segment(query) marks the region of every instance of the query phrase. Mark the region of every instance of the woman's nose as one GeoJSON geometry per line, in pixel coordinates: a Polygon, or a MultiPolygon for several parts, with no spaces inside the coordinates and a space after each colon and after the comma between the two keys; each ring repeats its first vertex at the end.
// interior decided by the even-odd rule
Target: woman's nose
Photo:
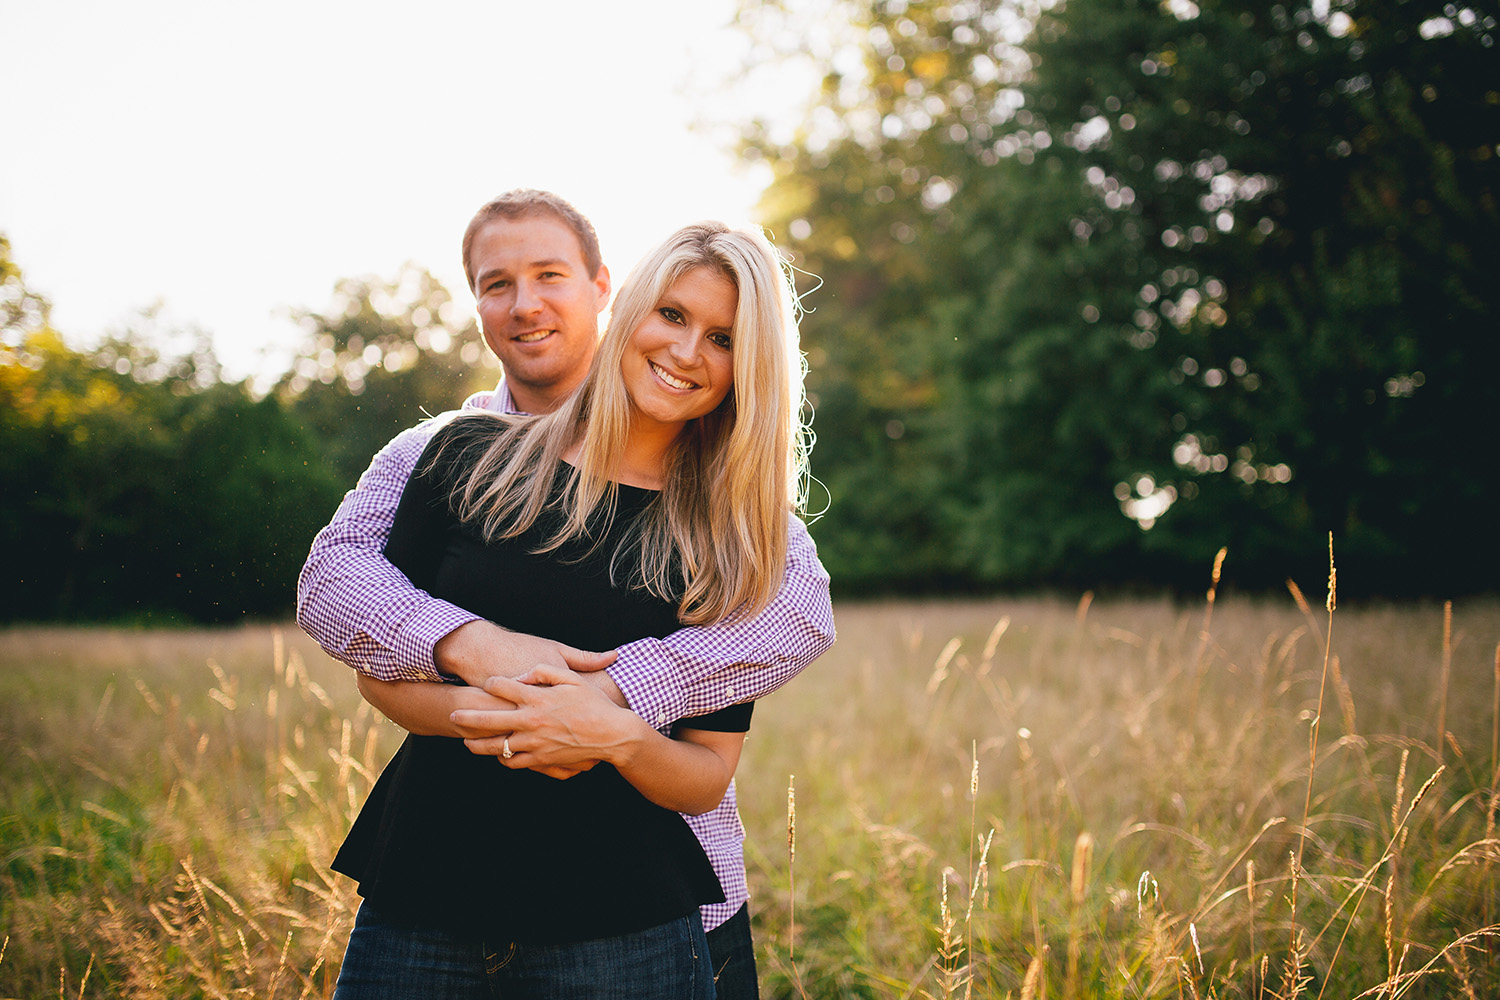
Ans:
{"type": "Polygon", "coordinates": [[[669,346],[669,353],[675,362],[686,368],[696,366],[700,357],[699,338],[695,330],[683,330],[672,342],[669,346]]]}

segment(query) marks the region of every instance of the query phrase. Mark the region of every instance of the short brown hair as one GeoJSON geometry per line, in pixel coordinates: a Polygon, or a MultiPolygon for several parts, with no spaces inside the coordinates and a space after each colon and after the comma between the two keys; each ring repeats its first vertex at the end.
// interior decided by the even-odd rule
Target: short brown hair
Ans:
{"type": "Polygon", "coordinates": [[[589,278],[595,277],[603,265],[597,234],[589,220],[566,200],[550,192],[533,189],[516,189],[503,194],[484,205],[472,218],[463,237],[462,250],[465,275],[471,290],[475,290],[475,278],[470,257],[474,238],[484,225],[497,218],[515,219],[545,213],[554,215],[573,231],[578,240],[589,278]]]}

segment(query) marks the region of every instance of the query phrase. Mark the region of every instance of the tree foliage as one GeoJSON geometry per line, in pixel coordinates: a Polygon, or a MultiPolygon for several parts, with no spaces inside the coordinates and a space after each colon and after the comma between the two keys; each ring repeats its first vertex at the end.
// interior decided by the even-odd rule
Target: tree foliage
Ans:
{"type": "Polygon", "coordinates": [[[812,61],[823,80],[803,130],[789,137],[757,123],[746,128],[746,154],[768,160],[776,175],[763,207],[775,233],[827,286],[806,325],[820,442],[816,469],[833,494],[829,514],[814,530],[833,576],[857,587],[1198,582],[1221,544],[1231,547],[1237,580],[1255,586],[1318,573],[1332,531],[1353,588],[1394,594],[1492,587],[1482,557],[1455,570],[1457,552],[1500,554],[1474,434],[1500,423],[1489,381],[1496,373],[1497,173],[1500,133],[1493,18],[1474,8],[1414,2],[1280,3],[1099,0],[919,3],[843,0],[812,20],[780,4],[744,2],[739,16],[763,59],[812,61]]]}
{"type": "Polygon", "coordinates": [[[7,484],[0,525],[7,561],[6,620],[91,619],[227,621],[285,611],[307,545],[344,488],[319,460],[314,442],[295,428],[276,399],[252,400],[243,385],[196,381],[192,365],[165,365],[172,373],[153,381],[145,377],[161,363],[136,341],[115,339],[90,352],[72,351],[49,329],[27,335],[0,368],[0,410],[4,411],[0,468],[7,484]]]}
{"type": "MultiPolygon", "coordinates": [[[[463,398],[457,368],[471,352],[457,338],[471,332],[446,326],[447,294],[427,274],[409,270],[392,282],[342,282],[327,314],[307,314],[308,348],[274,393],[257,399],[245,384],[225,382],[205,334],[161,329],[152,313],[90,350],[73,349],[49,326],[47,301],[27,291],[5,243],[0,242],[0,300],[4,305],[0,365],[0,473],[6,485],[0,508],[0,543],[6,552],[4,620],[236,621],[246,616],[281,615],[290,611],[295,581],[309,543],[373,454],[397,430],[419,420],[422,408],[449,409],[463,398]],[[187,340],[181,353],[163,352],[162,342],[187,340]]],[[[484,365],[474,365],[470,379],[485,380],[484,365]]]]}
{"type": "Polygon", "coordinates": [[[457,307],[448,291],[426,270],[407,264],[391,281],[370,277],[340,281],[325,311],[301,310],[296,316],[305,333],[301,352],[273,392],[290,410],[300,426],[321,441],[325,460],[351,486],[371,456],[399,431],[430,415],[454,408],[472,391],[493,387],[499,376],[498,364],[482,342],[472,315],[457,307]]]}

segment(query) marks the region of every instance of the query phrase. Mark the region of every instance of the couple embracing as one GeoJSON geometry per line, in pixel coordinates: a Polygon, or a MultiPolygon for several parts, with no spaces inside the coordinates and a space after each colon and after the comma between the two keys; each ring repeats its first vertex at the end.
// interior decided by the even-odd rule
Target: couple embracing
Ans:
{"type": "Polygon", "coordinates": [[[785,267],[763,234],[706,223],[681,228],[642,260],[621,287],[602,338],[597,325],[612,290],[593,227],[572,205],[548,192],[512,191],[481,208],[463,236],[463,259],[485,339],[505,371],[498,388],[401,434],[380,452],[313,545],[298,585],[298,621],[330,654],[356,668],[363,697],[410,733],[373,788],[332,866],[358,881],[362,900],[334,996],[342,1000],[430,997],[722,999],[758,996],[733,776],[756,700],[787,682],[834,641],[827,575],[799,518],[808,451],[794,291],[785,267]]]}

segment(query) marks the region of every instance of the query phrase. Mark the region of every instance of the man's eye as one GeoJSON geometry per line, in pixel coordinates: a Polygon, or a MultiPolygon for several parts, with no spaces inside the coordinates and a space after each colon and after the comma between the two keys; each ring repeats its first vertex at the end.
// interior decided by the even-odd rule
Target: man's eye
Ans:
{"type": "Polygon", "coordinates": [[[723,349],[728,350],[732,348],[732,338],[726,333],[719,332],[710,334],[708,338],[710,342],[723,349]]]}
{"type": "Polygon", "coordinates": [[[683,321],[683,316],[679,311],[671,307],[660,307],[659,314],[669,322],[680,325],[683,321]]]}

